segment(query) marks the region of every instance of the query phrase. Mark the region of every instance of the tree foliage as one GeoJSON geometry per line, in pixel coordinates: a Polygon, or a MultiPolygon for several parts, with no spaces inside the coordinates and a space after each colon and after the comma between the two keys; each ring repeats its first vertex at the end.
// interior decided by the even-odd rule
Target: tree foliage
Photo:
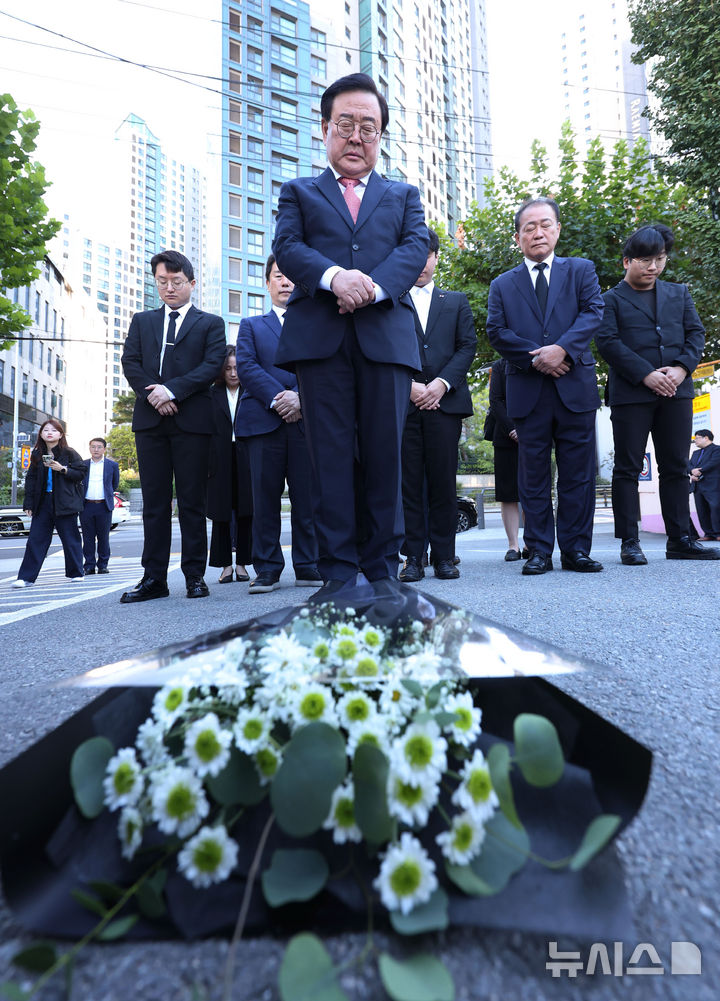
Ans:
{"type": "MultiPolygon", "coordinates": [[[[5,288],[14,289],[28,285],[39,273],[38,262],[44,257],[46,244],[59,229],[60,223],[47,217],[47,208],[42,197],[48,186],[43,167],[32,159],[40,126],[30,111],[21,112],[9,94],[1,94],[0,99],[0,281],[5,288]]],[[[0,349],[9,346],[9,338],[26,328],[32,322],[24,309],[0,293],[0,349]]]]}
{"type": "Polygon", "coordinates": [[[438,224],[442,245],[436,280],[441,286],[466,292],[473,310],[478,338],[478,353],[468,378],[473,389],[486,381],[482,373],[496,356],[486,337],[487,300],[490,283],[497,275],[517,265],[522,259],[513,239],[514,213],[525,198],[546,195],[557,200],[563,225],[556,251],[561,256],[583,256],[594,261],[603,292],[623,278],[622,247],[632,231],[643,223],[662,222],[674,229],[677,244],[663,278],[688,283],[708,334],[705,358],[720,358],[720,291],[717,280],[720,269],[720,225],[688,186],[667,182],[654,171],[647,143],[638,139],[631,149],[625,141],[619,141],[609,155],[604,152],[600,138],[590,142],[581,160],[570,124],[564,123],[559,141],[560,165],[552,172],[545,147],[533,142],[530,179],[522,180],[506,167],[485,183],[485,205],[474,203],[464,224],[464,246],[455,245],[438,224]]]}
{"type": "Polygon", "coordinates": [[[113,425],[123,424],[132,422],[134,407],[136,400],[136,394],[132,389],[127,393],[118,395],[114,400],[112,416],[112,421],[113,425]]]}
{"type": "Polygon", "coordinates": [[[720,4],[715,0],[634,0],[628,11],[633,41],[638,47],[632,61],[642,63],[651,60],[648,87],[657,100],[645,112],[653,126],[662,133],[667,143],[667,155],[663,161],[663,171],[668,178],[692,185],[705,193],[713,219],[720,219],[720,105],[718,90],[720,83],[720,57],[718,47],[720,32],[720,4]]]}
{"type": "Polygon", "coordinates": [[[135,438],[131,425],[127,423],[118,425],[112,428],[106,437],[112,456],[118,463],[122,470],[136,470],[138,465],[135,438]]]}

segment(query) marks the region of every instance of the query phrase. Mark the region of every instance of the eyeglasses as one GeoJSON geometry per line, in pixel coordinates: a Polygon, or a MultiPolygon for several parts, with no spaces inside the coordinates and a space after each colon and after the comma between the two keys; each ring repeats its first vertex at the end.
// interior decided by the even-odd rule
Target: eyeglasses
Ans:
{"type": "Polygon", "coordinates": [[[184,279],[172,279],[170,280],[162,278],[156,278],[155,281],[156,286],[161,289],[165,289],[170,285],[175,289],[179,289],[188,284],[191,283],[184,279]]]}
{"type": "Polygon", "coordinates": [[[359,132],[362,142],[367,143],[373,143],[381,133],[378,129],[371,125],[366,123],[360,124],[350,119],[342,119],[338,122],[331,120],[340,138],[349,139],[354,135],[356,128],[359,128],[359,132]]]}
{"type": "Polygon", "coordinates": [[[667,254],[661,254],[654,257],[633,258],[637,263],[644,267],[648,267],[655,263],[659,267],[663,267],[667,260],[667,254]]]}

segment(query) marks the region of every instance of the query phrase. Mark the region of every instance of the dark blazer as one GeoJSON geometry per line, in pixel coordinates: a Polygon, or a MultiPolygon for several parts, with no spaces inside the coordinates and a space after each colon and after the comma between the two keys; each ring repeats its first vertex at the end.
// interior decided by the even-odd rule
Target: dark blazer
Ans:
{"type": "Polygon", "coordinates": [[[210,387],[223,365],[226,349],[225,329],[222,318],[202,311],[191,305],[180,327],[173,351],[174,372],[181,373],[163,381],[160,374],[160,359],[163,336],[164,306],[159,309],[134,314],[122,354],[122,363],[125,376],[136,395],[132,426],[133,431],[147,430],[158,425],[162,418],[156,409],[148,403],[146,386],[162,383],[174,394],[178,412],[174,417],[177,427],[183,431],[211,435],[213,428],[212,406],[210,400],[210,387]]]}
{"type": "MultiPolygon", "coordinates": [[[[56,446],[52,451],[55,459],[67,468],[67,473],[57,473],[53,471],[53,501],[55,514],[61,516],[80,513],[84,505],[84,496],[83,481],[85,473],[85,467],[81,456],[72,448],[60,448],[56,446]]],[[[24,485],[23,510],[29,510],[35,515],[39,509],[41,500],[46,490],[48,477],[48,470],[42,462],[43,449],[34,449],[24,485]],[[32,461],[36,456],[38,461],[32,461]]]]}
{"type": "Polygon", "coordinates": [[[506,403],[506,379],[507,363],[503,358],[493,361],[489,386],[489,412],[494,419],[494,426],[492,436],[492,442],[494,447],[517,449],[517,443],[509,437],[510,432],[515,430],[515,425],[508,415],[506,403]]]}
{"type": "Polygon", "coordinates": [[[356,224],[352,219],[329,166],[320,176],[299,178],[285,183],[280,190],[278,216],[273,247],[279,269],[296,283],[290,298],[275,362],[282,366],[303,360],[331,357],[339,348],[347,327],[347,316],[339,314],[335,295],[318,287],[322,275],[333,265],[365,272],[388,293],[388,299],[357,310],[352,315],[359,348],[370,360],[407,366],[416,371],[420,368],[413,309],[406,297],[427,261],[428,235],[418,191],[414,186],[386,180],[373,171],[368,178],[356,224]]]}
{"type": "MultiPolygon", "coordinates": [[[[112,513],[115,504],[114,493],[118,488],[119,484],[119,466],[117,462],[105,456],[104,458],[103,477],[103,482],[106,508],[112,513]]],[[[85,459],[83,462],[85,469],[85,474],[83,482],[83,490],[85,496],[88,488],[90,464],[93,459],[85,459]]]]}
{"type": "Polygon", "coordinates": [[[275,365],[275,359],[283,327],[273,309],[264,315],[241,319],[236,348],[236,361],[238,376],[243,387],[243,392],[237,408],[235,426],[237,436],[246,437],[262,434],[275,430],[284,422],[270,406],[277,393],[287,390],[298,391],[297,379],[294,374],[275,365]]]}
{"type": "MultiPolygon", "coordinates": [[[[653,297],[637,297],[626,281],[622,280],[604,295],[606,305],[602,323],[595,336],[598,352],[610,365],[608,400],[610,405],[657,401],[657,395],[641,381],[655,369],[668,365],[679,365],[691,373],[700,361],[705,343],[704,329],[686,285],[656,280],[656,315],[652,312],[653,297]]],[[[690,398],[694,396],[693,379],[686,379],[677,387],[676,398],[690,398]]]]}
{"type": "MultiPolygon", "coordinates": [[[[701,469],[703,477],[697,482],[691,483],[691,489],[710,498],[720,498],[720,447],[712,441],[704,451],[701,469]]],[[[688,471],[697,467],[700,454],[700,450],[694,450],[688,463],[688,471]]]]}
{"type": "Polygon", "coordinates": [[[578,413],[593,410],[600,406],[593,355],[590,349],[590,343],[602,319],[603,301],[593,262],[586,259],[554,257],[553,261],[545,317],[541,313],[529,273],[524,262],[494,279],[489,289],[487,331],[489,341],[508,362],[507,389],[507,411],[512,418],[523,418],[532,411],[538,399],[545,377],[534,369],[529,351],[550,344],[558,344],[564,348],[570,359],[571,367],[568,373],[554,380],[561,400],[569,410],[578,413]]]}
{"type": "MultiPolygon", "coordinates": [[[[232,421],[225,384],[212,386],[210,393],[213,407],[213,422],[214,430],[210,445],[210,454],[207,499],[207,517],[213,520],[230,522],[232,512],[232,452],[234,447],[236,455],[237,489],[237,513],[246,516],[252,514],[252,500],[250,470],[245,443],[237,440],[232,444],[232,421]]],[[[242,387],[237,391],[242,395],[242,387]]],[[[237,413],[240,403],[238,398],[237,413]]]]}
{"type": "MultiPolygon", "coordinates": [[[[474,410],[466,379],[467,373],[475,355],[477,344],[473,316],[466,295],[462,293],[442,290],[434,287],[432,294],[427,324],[424,333],[416,313],[416,331],[421,361],[421,368],[418,378],[428,382],[438,377],[449,383],[451,388],[441,397],[439,410],[465,417],[471,416],[474,410]]],[[[409,412],[415,409],[415,404],[409,403],[409,412]]]]}

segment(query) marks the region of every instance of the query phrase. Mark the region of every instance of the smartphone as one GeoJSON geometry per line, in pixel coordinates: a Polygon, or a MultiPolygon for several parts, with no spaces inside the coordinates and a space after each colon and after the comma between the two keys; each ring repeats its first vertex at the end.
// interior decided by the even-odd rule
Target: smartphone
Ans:
{"type": "Polygon", "coordinates": [[[42,457],[42,461],[47,467],[50,463],[54,461],[54,456],[45,452],[42,457]]]}

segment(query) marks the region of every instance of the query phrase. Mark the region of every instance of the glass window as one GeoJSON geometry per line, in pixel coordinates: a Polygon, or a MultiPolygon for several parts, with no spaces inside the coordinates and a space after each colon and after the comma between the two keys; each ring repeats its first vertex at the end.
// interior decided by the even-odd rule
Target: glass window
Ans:
{"type": "Polygon", "coordinates": [[[229,60],[236,63],[241,63],[241,56],[242,48],[239,42],[230,40],[229,45],[229,60]]]}
{"type": "Polygon", "coordinates": [[[248,315],[253,316],[262,315],[264,312],[264,295],[248,294],[248,315]]]}
{"type": "Polygon", "coordinates": [[[265,268],[264,264],[256,262],[248,262],[247,268],[248,274],[248,284],[255,287],[262,287],[264,283],[264,272],[265,268]]]}
{"type": "Polygon", "coordinates": [[[273,172],[285,179],[291,179],[297,176],[298,170],[298,165],[296,160],[285,156],[277,152],[273,151],[272,156],[272,162],[273,172]]]}
{"type": "Polygon", "coordinates": [[[273,66],[271,70],[271,82],[272,86],[294,94],[297,92],[297,76],[281,69],[279,67],[273,66]]]}
{"type": "Polygon", "coordinates": [[[295,47],[289,44],[273,38],[271,42],[271,56],[288,65],[293,66],[297,65],[297,51],[295,47]]]}
{"type": "Polygon", "coordinates": [[[271,10],[271,27],[273,31],[286,36],[295,37],[296,33],[296,24],[295,20],[288,17],[275,10],[271,10]]]}
{"type": "Polygon", "coordinates": [[[229,9],[229,26],[230,30],[239,34],[241,31],[241,16],[240,11],[231,7],[229,9]]]}
{"type": "Polygon", "coordinates": [[[318,49],[324,51],[326,48],[326,43],[327,37],[325,33],[315,28],[311,28],[311,41],[313,46],[318,49]]]}
{"type": "Polygon", "coordinates": [[[229,90],[233,92],[233,93],[242,94],[242,76],[240,72],[235,70],[229,69],[229,90]]]}
{"type": "Polygon", "coordinates": [[[254,168],[248,167],[247,172],[247,186],[250,191],[261,193],[263,192],[263,172],[254,168]]]}
{"type": "Polygon", "coordinates": [[[262,224],[263,220],[263,212],[264,206],[262,201],[250,198],[247,204],[249,221],[262,224]]]}
{"type": "Polygon", "coordinates": [[[264,255],[264,236],[262,232],[249,230],[247,238],[247,248],[249,252],[259,255],[264,255]]]}
{"type": "Polygon", "coordinates": [[[242,260],[237,258],[229,258],[228,265],[228,275],[230,280],[239,282],[242,281],[242,260]]]}
{"type": "Polygon", "coordinates": [[[229,134],[229,151],[236,155],[241,155],[242,149],[241,150],[242,138],[240,133],[231,131],[229,134]]]}
{"type": "Polygon", "coordinates": [[[285,146],[297,149],[298,143],[298,133],[294,130],[279,125],[274,122],[271,127],[271,134],[274,139],[285,146]]]}
{"type": "Polygon", "coordinates": [[[229,310],[231,313],[242,314],[242,293],[238,291],[229,291],[229,310]]]}
{"type": "Polygon", "coordinates": [[[241,217],[242,213],[242,199],[240,195],[230,193],[229,196],[229,203],[228,210],[230,216],[241,217]]]}
{"type": "Polygon", "coordinates": [[[311,71],[314,76],[324,79],[327,72],[327,63],[325,59],[311,54],[311,71]]]}
{"type": "Polygon", "coordinates": [[[248,77],[247,84],[247,95],[249,98],[261,101],[263,100],[263,80],[253,77],[248,77]]]}
{"type": "Polygon", "coordinates": [[[283,98],[277,94],[273,93],[271,97],[271,107],[280,118],[297,121],[297,104],[283,98]]]}
{"type": "Polygon", "coordinates": [[[237,186],[242,186],[242,168],[241,164],[233,161],[229,162],[228,175],[228,179],[230,184],[237,186]]]}
{"type": "Polygon", "coordinates": [[[261,132],[263,128],[263,111],[258,108],[248,106],[246,111],[248,128],[252,128],[261,132]]]}
{"type": "Polygon", "coordinates": [[[228,242],[230,247],[237,249],[242,249],[242,231],[241,227],[230,225],[228,233],[228,242]]]}
{"type": "Polygon", "coordinates": [[[229,102],[229,120],[236,124],[242,124],[242,104],[231,99],[229,102]]]}
{"type": "Polygon", "coordinates": [[[250,68],[257,72],[263,72],[263,54],[261,50],[248,46],[247,57],[248,64],[250,68]]]}
{"type": "Polygon", "coordinates": [[[248,156],[262,161],[263,156],[263,143],[261,140],[253,138],[248,138],[247,143],[247,150],[248,156]]]}

